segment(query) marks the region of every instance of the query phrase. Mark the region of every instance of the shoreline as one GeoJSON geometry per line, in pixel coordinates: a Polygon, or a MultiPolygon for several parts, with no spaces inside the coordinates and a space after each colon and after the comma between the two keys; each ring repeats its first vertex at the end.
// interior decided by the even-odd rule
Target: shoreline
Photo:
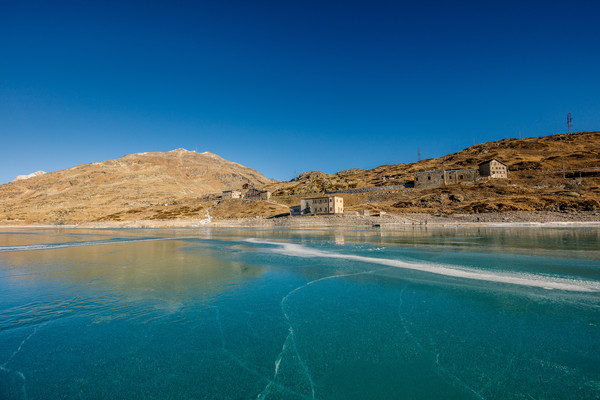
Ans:
{"type": "Polygon", "coordinates": [[[32,223],[16,224],[5,221],[0,222],[0,229],[130,229],[173,228],[204,228],[208,227],[239,228],[253,227],[288,228],[323,228],[332,227],[398,229],[409,227],[544,227],[600,227],[600,212],[576,213],[538,212],[507,212],[505,213],[436,215],[428,214],[415,214],[372,216],[286,216],[278,218],[265,218],[259,217],[241,218],[211,221],[203,219],[147,220],[88,222],[65,224],[32,223]]]}

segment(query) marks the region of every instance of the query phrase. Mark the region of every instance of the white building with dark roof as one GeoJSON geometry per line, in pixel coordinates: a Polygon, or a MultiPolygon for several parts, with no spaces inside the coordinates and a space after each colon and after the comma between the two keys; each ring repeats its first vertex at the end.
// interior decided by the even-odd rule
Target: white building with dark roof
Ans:
{"type": "Polygon", "coordinates": [[[500,161],[496,159],[492,159],[479,164],[479,175],[482,177],[486,177],[494,179],[507,179],[509,170],[508,166],[500,161]]]}

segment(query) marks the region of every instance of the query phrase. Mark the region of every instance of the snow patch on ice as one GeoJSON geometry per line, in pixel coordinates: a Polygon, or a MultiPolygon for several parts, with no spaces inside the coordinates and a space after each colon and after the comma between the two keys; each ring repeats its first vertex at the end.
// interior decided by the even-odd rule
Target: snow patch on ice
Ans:
{"type": "Polygon", "coordinates": [[[271,251],[290,256],[307,258],[314,257],[344,259],[405,269],[416,270],[439,275],[475,280],[542,288],[549,290],[561,290],[581,292],[600,292],[600,283],[596,282],[528,274],[508,273],[485,271],[469,268],[458,267],[440,264],[411,262],[393,259],[378,258],[347,254],[340,254],[328,251],[313,249],[297,244],[281,242],[276,242],[254,239],[247,239],[248,242],[279,246],[271,251]]]}

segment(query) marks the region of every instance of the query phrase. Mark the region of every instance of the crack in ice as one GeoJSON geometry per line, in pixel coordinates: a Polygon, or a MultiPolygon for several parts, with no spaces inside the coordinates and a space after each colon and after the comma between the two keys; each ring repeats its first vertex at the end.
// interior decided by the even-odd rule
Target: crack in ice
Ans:
{"type": "Polygon", "coordinates": [[[371,274],[380,271],[386,270],[392,267],[386,267],[388,268],[383,268],[355,273],[345,274],[338,274],[324,277],[306,283],[290,291],[287,295],[283,297],[280,303],[280,307],[285,318],[289,326],[289,333],[284,342],[282,349],[274,363],[275,367],[274,375],[271,381],[256,398],[259,400],[264,400],[270,392],[271,385],[274,384],[279,372],[279,367],[282,360],[289,340],[291,342],[296,356],[310,384],[311,390],[311,395],[313,400],[316,398],[315,389],[315,384],[313,379],[306,364],[300,355],[296,345],[294,336],[295,332],[291,321],[285,309],[285,304],[288,298],[293,294],[313,284],[327,280],[353,276],[371,274]]]}
{"type": "Polygon", "coordinates": [[[226,345],[225,338],[220,315],[220,311],[219,307],[211,306],[210,308],[215,308],[215,317],[219,331],[220,335],[221,349],[225,354],[235,362],[242,368],[248,372],[266,381],[269,388],[272,385],[285,392],[293,394],[302,398],[305,398],[305,396],[283,385],[277,383],[259,373],[255,368],[253,368],[239,358],[229,350],[227,349],[226,345]]]}
{"type": "Polygon", "coordinates": [[[440,363],[440,352],[434,354],[432,351],[426,349],[414,336],[408,329],[407,324],[401,312],[401,308],[403,303],[402,295],[405,290],[404,287],[400,293],[400,297],[398,307],[398,315],[402,326],[404,330],[406,335],[413,341],[422,352],[427,353],[435,357],[434,365],[435,365],[437,370],[439,370],[442,374],[446,375],[455,381],[461,386],[465,389],[473,393],[475,397],[481,400],[486,400],[479,392],[474,389],[450,371],[440,363]]]}
{"type": "Polygon", "coordinates": [[[7,369],[7,364],[20,352],[27,341],[37,333],[37,325],[30,334],[22,341],[18,347],[6,361],[0,366],[0,370],[5,371],[3,372],[9,373],[14,372],[22,381],[22,387],[23,399],[28,400],[28,397],[26,387],[26,378],[24,374],[20,371],[8,368],[7,369]]]}
{"type": "Polygon", "coordinates": [[[20,352],[23,346],[32,336],[36,334],[38,327],[36,326],[32,332],[24,339],[18,347],[13,353],[1,366],[4,367],[20,352]]]}
{"type": "MultiPolygon", "coordinates": [[[[487,383],[480,388],[477,393],[480,395],[486,391],[494,384],[499,381],[502,377],[506,375],[508,371],[513,370],[513,366],[516,361],[517,355],[522,351],[523,345],[523,340],[522,335],[519,335],[519,343],[517,348],[515,352],[515,356],[511,357],[507,366],[500,371],[487,383]]],[[[529,304],[526,304],[524,312],[524,315],[527,315],[529,307],[529,304]]],[[[524,322],[522,318],[519,324],[519,328],[522,329],[524,322]]]]}

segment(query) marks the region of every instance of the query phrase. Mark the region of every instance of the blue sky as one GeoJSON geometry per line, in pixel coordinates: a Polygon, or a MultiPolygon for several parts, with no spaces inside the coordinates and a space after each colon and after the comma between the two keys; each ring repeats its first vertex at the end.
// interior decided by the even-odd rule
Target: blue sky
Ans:
{"type": "Polygon", "coordinates": [[[134,152],[167,151],[177,148],[211,152],[253,168],[272,178],[290,180],[297,171],[320,170],[331,173],[350,168],[371,168],[384,164],[416,162],[418,148],[422,158],[438,157],[477,143],[511,137],[542,136],[566,131],[566,112],[572,112],[574,131],[600,130],[600,1],[410,1],[219,1],[170,1],[34,2],[0,2],[0,183],[10,182],[17,175],[42,170],[49,172],[81,164],[117,158],[134,152]]]}

